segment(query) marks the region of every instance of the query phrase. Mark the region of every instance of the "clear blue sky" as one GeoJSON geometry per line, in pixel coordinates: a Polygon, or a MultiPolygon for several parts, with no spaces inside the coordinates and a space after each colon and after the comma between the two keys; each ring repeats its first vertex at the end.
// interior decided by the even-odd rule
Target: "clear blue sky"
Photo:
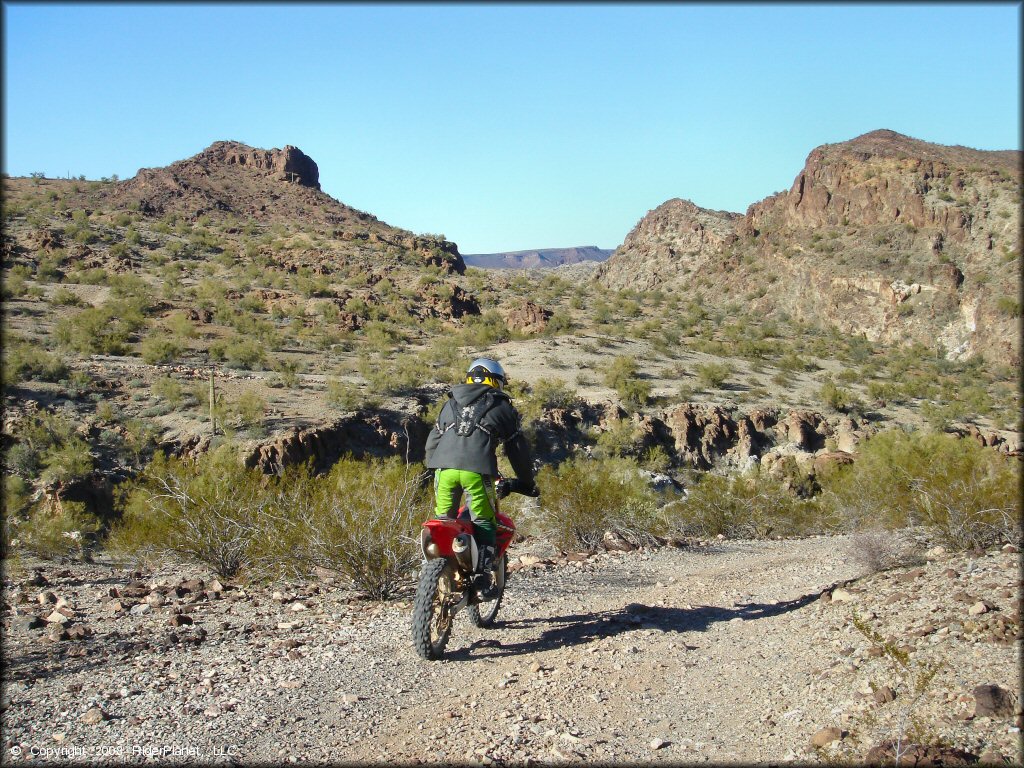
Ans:
{"type": "Polygon", "coordinates": [[[675,196],[708,208],[737,211],[791,184],[812,148],[885,127],[928,141],[987,149],[1020,149],[1020,5],[581,5],[92,5],[4,4],[4,170],[13,175],[133,176],[140,167],[161,166],[197,153],[216,140],[231,139],[266,148],[295,144],[317,161],[324,191],[393,225],[423,233],[444,233],[466,253],[580,245],[616,246],[646,211],[675,196]]]}

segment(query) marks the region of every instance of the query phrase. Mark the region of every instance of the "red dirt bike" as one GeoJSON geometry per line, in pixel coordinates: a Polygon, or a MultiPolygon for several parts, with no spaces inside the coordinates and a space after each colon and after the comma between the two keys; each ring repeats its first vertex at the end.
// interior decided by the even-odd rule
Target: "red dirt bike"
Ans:
{"type": "MultiPolygon", "coordinates": [[[[421,531],[421,547],[424,559],[417,588],[412,619],[412,635],[414,648],[422,658],[433,661],[440,658],[448,641],[455,615],[466,607],[471,622],[477,627],[487,627],[493,624],[500,607],[507,578],[507,550],[514,537],[515,527],[513,520],[496,509],[497,526],[496,553],[491,574],[498,595],[490,601],[482,601],[472,583],[480,555],[468,509],[464,503],[454,518],[436,518],[425,521],[421,531]]],[[[513,492],[535,495],[518,480],[499,478],[495,484],[498,498],[503,498],[513,492]]]]}

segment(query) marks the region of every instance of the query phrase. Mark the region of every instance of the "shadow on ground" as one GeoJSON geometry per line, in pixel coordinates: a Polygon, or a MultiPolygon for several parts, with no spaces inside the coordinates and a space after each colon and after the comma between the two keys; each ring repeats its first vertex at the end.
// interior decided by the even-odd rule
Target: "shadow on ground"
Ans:
{"type": "Polygon", "coordinates": [[[613,611],[495,622],[495,638],[477,641],[465,648],[450,650],[444,658],[454,661],[465,661],[491,657],[525,655],[558,648],[578,646],[597,640],[620,635],[637,630],[659,629],[665,632],[702,632],[714,623],[735,620],[752,621],[775,616],[799,609],[817,600],[826,589],[790,600],[774,603],[751,603],[731,608],[700,606],[689,608],[650,606],[638,603],[632,603],[613,611]],[[527,629],[533,627],[542,627],[540,635],[533,639],[516,643],[506,643],[501,634],[502,629],[527,629]]]}

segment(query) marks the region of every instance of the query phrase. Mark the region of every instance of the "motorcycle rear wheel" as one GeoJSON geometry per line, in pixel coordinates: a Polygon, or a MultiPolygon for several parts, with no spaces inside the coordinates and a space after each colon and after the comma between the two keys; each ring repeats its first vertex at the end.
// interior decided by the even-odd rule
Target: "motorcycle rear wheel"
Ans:
{"type": "Polygon", "coordinates": [[[492,571],[492,576],[499,589],[497,596],[493,601],[471,605],[468,609],[468,617],[473,625],[479,627],[489,627],[493,624],[501,605],[507,578],[507,556],[504,552],[496,562],[492,571]]]}
{"type": "Polygon", "coordinates": [[[423,562],[415,599],[412,620],[412,635],[414,648],[420,657],[429,660],[440,659],[449,638],[454,616],[451,610],[454,582],[452,568],[446,559],[438,558],[423,562]]]}

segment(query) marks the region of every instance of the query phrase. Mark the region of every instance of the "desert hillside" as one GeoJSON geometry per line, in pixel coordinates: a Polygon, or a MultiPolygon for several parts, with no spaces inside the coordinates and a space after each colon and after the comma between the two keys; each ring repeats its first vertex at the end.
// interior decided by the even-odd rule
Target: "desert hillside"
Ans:
{"type": "Polygon", "coordinates": [[[141,169],[132,179],[3,178],[4,729],[4,753],[91,761],[96,743],[162,745],[181,732],[203,760],[217,760],[214,732],[233,761],[485,761],[885,760],[894,749],[945,762],[1012,755],[1021,717],[1011,649],[1019,634],[1014,555],[1020,543],[1019,240],[1019,153],[977,153],[879,132],[814,151],[792,190],[752,206],[744,217],[671,199],[642,220],[608,262],[490,271],[469,266],[447,237],[407,232],[322,193],[317,163],[295,147],[265,150],[226,140],[164,168],[141,169]],[[447,660],[428,666],[411,655],[408,602],[421,558],[415,533],[431,509],[429,476],[419,463],[440,402],[474,356],[499,357],[535,456],[540,499],[505,501],[518,526],[506,605],[496,632],[458,624],[447,660]],[[452,663],[481,688],[452,687],[452,663]]]}
{"type": "Polygon", "coordinates": [[[668,287],[694,294],[712,307],[740,303],[745,309],[771,316],[777,313],[838,328],[841,332],[887,343],[938,345],[950,360],[981,354],[992,363],[1019,366],[1021,153],[941,146],[880,129],[843,143],[813,149],[790,189],[751,205],[745,215],[705,210],[684,200],[671,200],[645,215],[601,270],[598,279],[610,289],[668,287]]]}

